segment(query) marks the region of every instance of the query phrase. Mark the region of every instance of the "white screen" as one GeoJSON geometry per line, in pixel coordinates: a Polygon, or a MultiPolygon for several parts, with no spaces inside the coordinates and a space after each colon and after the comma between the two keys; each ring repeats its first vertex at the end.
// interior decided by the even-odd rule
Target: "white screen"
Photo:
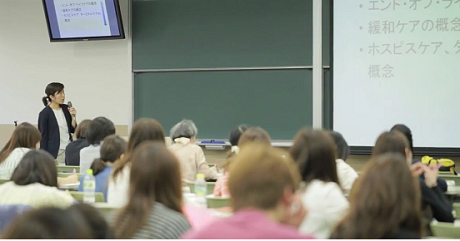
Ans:
{"type": "Polygon", "coordinates": [[[460,112],[456,110],[460,104],[460,0],[334,0],[334,109],[333,124],[334,130],[341,132],[351,146],[373,146],[378,135],[398,123],[406,124],[413,131],[415,147],[460,147],[460,125],[456,122],[460,121],[460,112]]]}

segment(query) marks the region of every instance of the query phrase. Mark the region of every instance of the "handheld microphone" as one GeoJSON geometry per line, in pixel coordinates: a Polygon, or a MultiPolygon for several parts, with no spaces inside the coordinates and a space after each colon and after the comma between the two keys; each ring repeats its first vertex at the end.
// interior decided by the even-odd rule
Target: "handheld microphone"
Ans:
{"type": "Polygon", "coordinates": [[[74,107],[73,106],[71,101],[68,101],[68,107],[70,108],[74,107]]]}

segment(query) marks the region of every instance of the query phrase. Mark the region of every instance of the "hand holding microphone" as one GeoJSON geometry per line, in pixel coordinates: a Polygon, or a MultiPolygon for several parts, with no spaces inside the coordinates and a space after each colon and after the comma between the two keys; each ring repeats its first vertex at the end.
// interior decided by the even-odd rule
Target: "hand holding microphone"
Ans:
{"type": "Polygon", "coordinates": [[[73,106],[72,102],[70,100],[68,103],[68,109],[73,118],[75,118],[77,113],[77,111],[73,106]]]}

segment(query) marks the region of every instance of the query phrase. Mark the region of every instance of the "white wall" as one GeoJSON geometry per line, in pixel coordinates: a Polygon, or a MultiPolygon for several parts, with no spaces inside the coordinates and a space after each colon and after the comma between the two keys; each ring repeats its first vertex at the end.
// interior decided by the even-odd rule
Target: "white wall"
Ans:
{"type": "MultiPolygon", "coordinates": [[[[57,43],[50,43],[43,9],[41,0],[0,0],[0,124],[12,124],[15,119],[20,122],[27,121],[36,125],[39,111],[43,108],[42,99],[46,85],[51,82],[61,82],[65,85],[66,101],[71,101],[78,111],[78,120],[100,116],[104,116],[110,119],[117,125],[130,125],[132,117],[132,91],[131,60],[129,39],[104,41],[57,43]]],[[[120,0],[126,35],[128,35],[128,0],[120,0]]]]}

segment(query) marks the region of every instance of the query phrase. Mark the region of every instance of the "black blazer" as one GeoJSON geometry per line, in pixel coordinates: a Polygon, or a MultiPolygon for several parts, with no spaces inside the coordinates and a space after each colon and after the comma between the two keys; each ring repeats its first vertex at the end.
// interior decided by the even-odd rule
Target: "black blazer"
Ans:
{"type": "MultiPolygon", "coordinates": [[[[51,107],[47,106],[39,113],[38,124],[38,128],[41,133],[42,138],[40,142],[40,148],[48,152],[55,158],[57,157],[60,145],[60,135],[58,123],[54,113],[51,107]]],[[[64,114],[67,124],[69,132],[69,140],[72,141],[72,137],[71,134],[75,132],[75,128],[71,124],[72,119],[71,115],[68,110],[68,106],[64,104],[60,105],[60,106],[64,114]]]]}

